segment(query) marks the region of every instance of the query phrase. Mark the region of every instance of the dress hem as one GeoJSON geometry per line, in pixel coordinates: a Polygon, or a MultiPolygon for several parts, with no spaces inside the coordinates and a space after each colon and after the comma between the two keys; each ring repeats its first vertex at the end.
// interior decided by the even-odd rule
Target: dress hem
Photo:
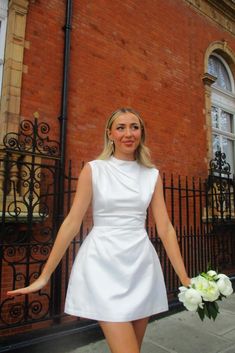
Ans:
{"type": "Polygon", "coordinates": [[[99,314],[96,313],[84,312],[78,310],[74,310],[66,308],[66,310],[64,310],[65,313],[70,315],[98,321],[123,322],[130,321],[132,321],[147,317],[148,317],[165,312],[169,310],[169,307],[163,306],[165,307],[159,307],[158,309],[154,310],[149,313],[144,313],[134,316],[129,316],[116,318],[112,318],[108,316],[103,316],[99,314]]]}

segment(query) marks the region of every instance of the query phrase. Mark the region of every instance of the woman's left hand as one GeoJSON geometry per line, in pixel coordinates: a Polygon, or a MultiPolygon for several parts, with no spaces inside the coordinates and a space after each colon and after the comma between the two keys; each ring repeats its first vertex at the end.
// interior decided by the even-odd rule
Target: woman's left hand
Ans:
{"type": "Polygon", "coordinates": [[[183,279],[182,278],[181,282],[183,286],[188,287],[191,283],[191,279],[188,277],[187,277],[183,279]]]}

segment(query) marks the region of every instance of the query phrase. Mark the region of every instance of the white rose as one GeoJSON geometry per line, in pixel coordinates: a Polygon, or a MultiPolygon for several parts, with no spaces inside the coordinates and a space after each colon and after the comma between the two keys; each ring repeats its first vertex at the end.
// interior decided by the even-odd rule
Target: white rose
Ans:
{"type": "Polygon", "coordinates": [[[212,302],[218,299],[220,295],[220,292],[218,288],[217,283],[213,282],[214,281],[209,281],[209,285],[207,289],[206,288],[202,295],[203,299],[203,300],[212,302]]]}
{"type": "Polygon", "coordinates": [[[191,281],[193,288],[195,288],[202,296],[203,294],[207,289],[209,285],[209,281],[200,275],[199,276],[192,278],[191,281]]]}
{"type": "Polygon", "coordinates": [[[217,280],[221,278],[229,278],[227,275],[223,274],[217,274],[215,278],[213,279],[217,280]]]}
{"type": "Polygon", "coordinates": [[[183,302],[184,306],[190,311],[197,311],[198,307],[203,307],[201,295],[195,289],[191,288],[187,289],[186,287],[180,287],[181,292],[178,296],[180,301],[183,302]]]}
{"type": "Polygon", "coordinates": [[[217,272],[213,270],[209,270],[207,273],[207,276],[208,274],[211,278],[212,277],[217,275],[217,272]]]}
{"type": "Polygon", "coordinates": [[[228,296],[232,294],[233,292],[232,284],[228,277],[225,275],[221,275],[223,274],[216,276],[220,279],[218,279],[217,284],[219,290],[221,294],[227,297],[228,296]]]}
{"type": "Polygon", "coordinates": [[[202,296],[203,300],[212,302],[218,299],[220,294],[217,284],[213,281],[208,280],[203,277],[199,275],[191,280],[194,287],[200,294],[202,296]]]}
{"type": "Polygon", "coordinates": [[[223,274],[217,274],[216,279],[216,280],[222,278],[229,278],[227,275],[223,274]]]}

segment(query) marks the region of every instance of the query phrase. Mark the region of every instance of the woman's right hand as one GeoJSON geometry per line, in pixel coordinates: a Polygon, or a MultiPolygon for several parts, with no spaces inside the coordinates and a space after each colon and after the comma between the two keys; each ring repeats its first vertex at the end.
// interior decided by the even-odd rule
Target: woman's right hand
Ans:
{"type": "Polygon", "coordinates": [[[35,292],[39,291],[41,289],[46,285],[48,281],[45,277],[39,276],[40,277],[33,282],[33,283],[26,287],[25,287],[10,291],[7,291],[7,296],[12,297],[16,296],[17,295],[29,294],[35,292]]]}

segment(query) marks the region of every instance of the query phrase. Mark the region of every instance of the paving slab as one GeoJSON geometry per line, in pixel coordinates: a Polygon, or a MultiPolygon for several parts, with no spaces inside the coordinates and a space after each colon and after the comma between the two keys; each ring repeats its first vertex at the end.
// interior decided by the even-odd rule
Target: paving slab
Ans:
{"type": "Polygon", "coordinates": [[[198,328],[204,332],[213,333],[217,335],[222,336],[224,335],[233,328],[235,328],[235,317],[234,313],[231,312],[226,310],[226,311],[221,308],[219,313],[215,321],[205,318],[203,322],[200,319],[197,314],[191,312],[185,311],[171,316],[170,319],[171,320],[175,321],[176,324],[186,324],[186,325],[191,327],[191,328],[195,327],[197,330],[198,328]]]}
{"type": "MultiPolygon", "coordinates": [[[[88,347],[76,348],[78,349],[72,351],[72,353],[110,353],[110,351],[106,342],[106,341],[103,340],[94,344],[90,344],[89,347],[88,347]]],[[[154,341],[152,342],[148,340],[145,340],[142,347],[143,352],[148,353],[177,353],[176,351],[170,350],[157,344],[154,341]]]]}
{"type": "Polygon", "coordinates": [[[195,326],[187,325],[187,322],[183,323],[184,322],[178,323],[176,321],[169,318],[165,318],[167,319],[161,321],[150,324],[146,333],[146,337],[161,343],[161,345],[168,349],[172,349],[178,353],[214,353],[219,352],[228,347],[231,346],[231,341],[219,336],[213,334],[207,331],[202,330],[200,326],[199,327],[195,326]]]}
{"type": "Polygon", "coordinates": [[[109,347],[108,346],[105,340],[101,340],[101,341],[95,343],[91,343],[89,346],[78,348],[77,349],[72,351],[74,353],[110,353],[109,347]]]}
{"type": "MultiPolygon", "coordinates": [[[[234,328],[230,330],[223,335],[224,338],[228,339],[234,343],[235,343],[235,328],[234,328]]],[[[234,351],[235,353],[235,350],[234,351]]]]}
{"type": "Polygon", "coordinates": [[[143,343],[142,347],[142,351],[146,353],[178,353],[175,350],[169,349],[165,347],[164,347],[160,344],[155,341],[151,341],[150,339],[146,338],[143,343]]]}
{"type": "Polygon", "coordinates": [[[234,353],[235,351],[235,345],[232,346],[227,349],[220,352],[218,353],[234,353]]]}
{"type": "MultiPolygon", "coordinates": [[[[226,299],[224,299],[221,301],[219,301],[219,307],[224,311],[228,311],[232,314],[235,315],[235,300],[234,300],[230,297],[226,299]]],[[[235,294],[233,294],[232,296],[233,298],[235,294]]]]}
{"type": "MultiPolygon", "coordinates": [[[[216,322],[206,319],[202,322],[196,314],[185,310],[152,322],[148,325],[145,336],[141,352],[144,353],[235,353],[235,293],[231,297],[220,303],[220,313],[215,321],[216,322]]],[[[75,349],[70,353],[111,353],[104,339],[95,343],[92,343],[85,347],[75,349]]]]}

